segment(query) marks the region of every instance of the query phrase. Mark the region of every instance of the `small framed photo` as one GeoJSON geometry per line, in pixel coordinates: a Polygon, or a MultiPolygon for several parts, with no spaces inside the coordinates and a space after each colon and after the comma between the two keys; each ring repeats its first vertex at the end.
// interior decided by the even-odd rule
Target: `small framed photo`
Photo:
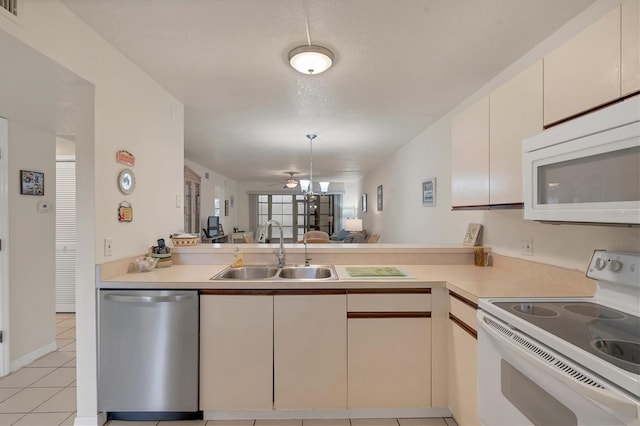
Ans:
{"type": "Polygon", "coordinates": [[[25,195],[29,195],[44,196],[44,173],[42,172],[20,170],[20,194],[25,195]]]}
{"type": "Polygon", "coordinates": [[[361,197],[361,209],[363,213],[367,212],[367,194],[365,193],[363,193],[361,197]]]}
{"type": "Polygon", "coordinates": [[[422,204],[427,207],[431,207],[436,205],[436,177],[426,178],[422,183],[422,204]]]}
{"type": "Polygon", "coordinates": [[[377,188],[377,211],[383,211],[383,185],[379,185],[377,188]]]}
{"type": "Polygon", "coordinates": [[[478,245],[480,239],[480,235],[482,230],[482,224],[470,223],[465,234],[463,245],[466,246],[474,246],[478,245]]]}

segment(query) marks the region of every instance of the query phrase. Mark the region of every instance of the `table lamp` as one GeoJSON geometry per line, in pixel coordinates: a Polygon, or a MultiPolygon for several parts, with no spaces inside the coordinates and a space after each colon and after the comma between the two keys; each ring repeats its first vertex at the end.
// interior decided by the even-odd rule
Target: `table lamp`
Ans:
{"type": "Polygon", "coordinates": [[[362,220],[360,219],[346,219],[345,224],[345,231],[347,231],[351,234],[358,232],[363,230],[362,224],[362,220]]]}

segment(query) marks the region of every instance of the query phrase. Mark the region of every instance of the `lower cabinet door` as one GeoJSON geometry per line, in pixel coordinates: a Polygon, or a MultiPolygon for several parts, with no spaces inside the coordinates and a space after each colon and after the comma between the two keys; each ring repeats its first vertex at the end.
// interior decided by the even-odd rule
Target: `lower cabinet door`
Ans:
{"type": "Polygon", "coordinates": [[[348,408],[422,408],[431,406],[431,318],[348,318],[348,408]]]}
{"type": "Polygon", "coordinates": [[[200,379],[200,407],[201,411],[216,410],[271,410],[273,403],[273,295],[203,295],[201,299],[200,310],[201,314],[200,379]]]}
{"type": "Polygon", "coordinates": [[[275,409],[321,409],[346,408],[347,366],[346,294],[328,294],[292,295],[275,295],[274,300],[274,405],[275,409]]]}
{"type": "Polygon", "coordinates": [[[479,423],[477,416],[477,340],[466,331],[454,322],[450,321],[449,364],[449,404],[453,414],[454,418],[459,425],[478,425],[479,423]]]}

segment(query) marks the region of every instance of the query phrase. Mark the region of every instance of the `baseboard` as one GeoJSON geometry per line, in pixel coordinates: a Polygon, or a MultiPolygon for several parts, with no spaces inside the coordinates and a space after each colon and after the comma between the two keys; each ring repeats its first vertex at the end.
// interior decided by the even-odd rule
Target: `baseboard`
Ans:
{"type": "Polygon", "coordinates": [[[101,412],[95,416],[87,417],[76,417],[74,421],[74,426],[102,426],[107,422],[106,414],[101,412]]]}
{"type": "Polygon", "coordinates": [[[54,339],[54,341],[27,354],[15,360],[10,362],[10,372],[14,372],[30,364],[36,360],[48,354],[57,350],[57,343],[54,339]]]}
{"type": "Polygon", "coordinates": [[[366,418],[417,418],[440,417],[451,417],[451,411],[447,408],[435,407],[433,408],[415,408],[393,409],[335,409],[313,410],[267,410],[245,411],[216,410],[212,411],[204,411],[203,416],[204,420],[225,420],[284,419],[333,419],[366,418]]]}

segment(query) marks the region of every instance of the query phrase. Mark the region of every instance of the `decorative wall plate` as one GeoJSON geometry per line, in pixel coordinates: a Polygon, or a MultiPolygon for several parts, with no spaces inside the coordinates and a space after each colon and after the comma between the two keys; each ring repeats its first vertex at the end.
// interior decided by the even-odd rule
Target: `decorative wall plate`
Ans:
{"type": "Polygon", "coordinates": [[[127,195],[132,193],[135,188],[135,177],[133,171],[129,169],[124,169],[119,173],[117,181],[119,189],[123,194],[127,195]]]}

